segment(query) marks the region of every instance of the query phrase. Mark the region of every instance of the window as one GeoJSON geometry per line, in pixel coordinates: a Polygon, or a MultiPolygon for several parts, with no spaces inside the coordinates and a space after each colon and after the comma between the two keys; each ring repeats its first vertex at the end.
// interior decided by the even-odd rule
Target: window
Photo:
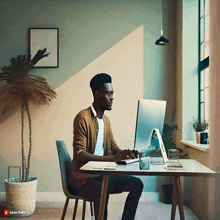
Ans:
{"type": "Polygon", "coordinates": [[[199,119],[202,120],[209,120],[209,8],[210,0],[199,0],[199,119]]]}

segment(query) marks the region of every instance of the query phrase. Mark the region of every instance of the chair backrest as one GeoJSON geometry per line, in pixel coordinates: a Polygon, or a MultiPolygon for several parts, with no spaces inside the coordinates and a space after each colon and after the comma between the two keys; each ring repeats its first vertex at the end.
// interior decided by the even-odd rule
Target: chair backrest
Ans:
{"type": "Polygon", "coordinates": [[[66,196],[68,196],[69,192],[69,178],[71,174],[71,168],[72,160],[70,156],[64,141],[62,140],[57,140],[56,142],[58,154],[60,167],[62,183],[63,190],[66,196]]]}

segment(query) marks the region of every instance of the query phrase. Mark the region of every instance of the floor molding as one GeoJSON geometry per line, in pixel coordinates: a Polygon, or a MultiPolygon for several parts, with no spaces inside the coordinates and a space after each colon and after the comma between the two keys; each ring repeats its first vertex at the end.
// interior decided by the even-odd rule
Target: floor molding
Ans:
{"type": "MultiPolygon", "coordinates": [[[[37,192],[37,202],[64,202],[66,198],[66,197],[63,192],[37,192]]],[[[143,192],[141,198],[140,197],[140,202],[147,202],[152,201],[157,202],[161,202],[161,193],[159,192],[143,192]]],[[[126,197],[128,193],[124,192],[125,193],[110,195],[110,202],[120,202],[125,201],[126,197]]],[[[5,201],[6,199],[6,193],[4,192],[0,192],[0,201],[5,201]]]]}

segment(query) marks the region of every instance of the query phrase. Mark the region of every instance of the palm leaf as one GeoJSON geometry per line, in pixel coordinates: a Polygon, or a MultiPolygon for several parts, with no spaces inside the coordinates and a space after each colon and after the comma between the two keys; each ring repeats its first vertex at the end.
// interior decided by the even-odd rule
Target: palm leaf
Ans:
{"type": "Polygon", "coordinates": [[[29,108],[28,104],[30,101],[37,105],[48,104],[54,98],[56,98],[56,92],[48,85],[47,81],[43,77],[32,75],[28,75],[31,68],[41,59],[49,55],[49,53],[45,54],[46,50],[39,50],[31,61],[30,56],[20,55],[16,58],[11,58],[11,65],[2,68],[3,73],[0,73],[0,82],[5,81],[7,84],[0,86],[0,106],[2,106],[2,110],[1,113],[4,114],[10,110],[17,107],[21,107],[21,124],[22,130],[21,129],[22,144],[22,181],[28,181],[29,170],[30,168],[30,163],[32,144],[32,139],[31,120],[29,108]],[[27,163],[24,163],[25,159],[24,150],[24,139],[23,135],[24,127],[24,112],[26,112],[28,117],[29,127],[29,148],[28,159],[27,163]]]}
{"type": "Polygon", "coordinates": [[[8,102],[4,106],[2,110],[2,115],[3,115],[10,110],[18,107],[22,102],[21,101],[16,99],[15,97],[14,99],[12,99],[8,102]]]}
{"type": "Polygon", "coordinates": [[[47,85],[47,82],[45,78],[38,76],[33,75],[29,75],[30,78],[33,78],[39,81],[40,82],[41,81],[46,83],[47,85]]]}

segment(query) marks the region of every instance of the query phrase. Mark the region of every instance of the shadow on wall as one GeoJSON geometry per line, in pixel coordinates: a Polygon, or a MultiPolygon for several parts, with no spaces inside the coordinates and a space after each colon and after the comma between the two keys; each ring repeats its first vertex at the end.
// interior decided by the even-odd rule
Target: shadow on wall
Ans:
{"type": "MultiPolygon", "coordinates": [[[[33,145],[30,175],[35,175],[39,178],[38,185],[38,191],[44,191],[53,190],[54,192],[61,191],[61,183],[56,149],[55,144],[55,140],[64,140],[71,155],[73,149],[72,145],[73,137],[73,122],[74,118],[79,111],[88,107],[92,104],[93,100],[92,93],[89,84],[92,77],[98,73],[103,72],[107,72],[112,76],[113,82],[113,87],[115,92],[113,108],[111,112],[106,112],[111,121],[111,124],[115,139],[118,144],[122,149],[126,147],[132,148],[134,141],[135,126],[137,106],[137,100],[143,97],[143,25],[135,30],[76,74],[67,80],[61,85],[55,89],[57,95],[57,99],[53,99],[49,105],[37,106],[30,105],[32,121],[32,141],[33,145]]],[[[1,120],[0,129],[1,130],[0,137],[2,146],[1,153],[4,158],[8,157],[11,162],[10,164],[4,161],[4,167],[8,165],[16,165],[21,163],[21,116],[20,111],[16,111],[4,116],[1,120]]],[[[27,150],[28,144],[28,123],[25,122],[25,147],[27,150]]],[[[7,177],[5,169],[1,165],[0,170],[7,177]]]]}
{"type": "Polygon", "coordinates": [[[6,43],[1,45],[0,66],[4,66],[8,64],[11,56],[16,56],[20,54],[25,54],[26,49],[28,48],[27,33],[29,27],[58,27],[60,35],[59,37],[60,47],[60,67],[56,69],[41,69],[41,71],[36,70],[32,73],[38,74],[46,78],[51,86],[55,88],[63,83],[92,62],[124,38],[143,24],[148,24],[155,36],[154,42],[160,33],[160,24],[161,0],[141,0],[131,1],[105,0],[99,1],[95,0],[87,1],[70,0],[56,1],[56,4],[52,1],[37,0],[39,1],[31,0],[25,2],[25,6],[16,0],[12,0],[3,2],[1,13],[2,17],[10,17],[10,19],[5,19],[1,26],[1,32],[5,34],[1,37],[1,41],[6,43]]]}

